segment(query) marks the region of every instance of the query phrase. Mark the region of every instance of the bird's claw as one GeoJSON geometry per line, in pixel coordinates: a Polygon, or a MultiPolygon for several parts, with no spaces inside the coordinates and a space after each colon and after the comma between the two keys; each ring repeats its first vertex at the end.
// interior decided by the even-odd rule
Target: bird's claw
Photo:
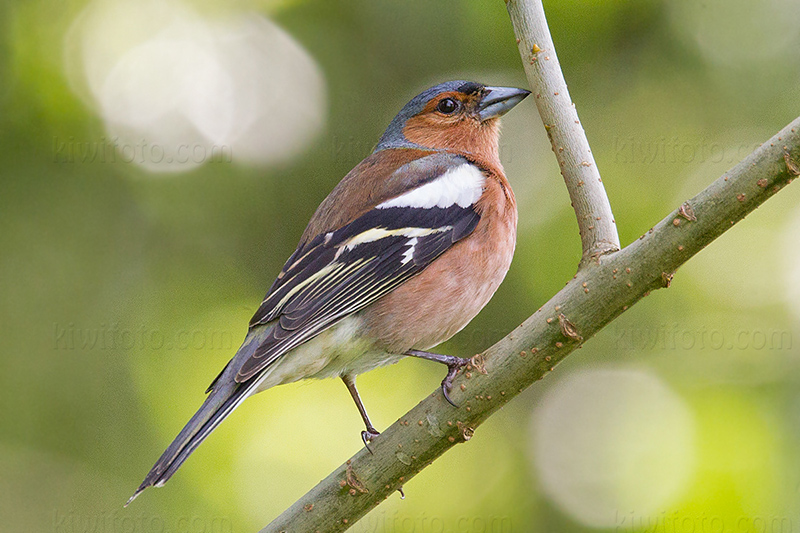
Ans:
{"type": "Polygon", "coordinates": [[[456,358],[456,361],[448,365],[448,372],[441,385],[444,398],[454,407],[460,407],[455,403],[453,402],[449,395],[449,393],[452,389],[453,380],[460,369],[470,363],[470,360],[465,358],[456,358]]]}
{"type": "Polygon", "coordinates": [[[375,452],[370,448],[369,443],[376,437],[380,434],[375,428],[371,427],[367,427],[367,429],[361,432],[362,441],[363,441],[366,448],[371,454],[375,452]]]}

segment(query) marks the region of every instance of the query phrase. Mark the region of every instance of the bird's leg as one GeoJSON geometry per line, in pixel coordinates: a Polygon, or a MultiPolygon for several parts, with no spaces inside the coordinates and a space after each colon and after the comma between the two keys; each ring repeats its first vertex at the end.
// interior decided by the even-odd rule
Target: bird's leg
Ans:
{"type": "Polygon", "coordinates": [[[417,350],[410,350],[404,354],[444,364],[448,366],[448,372],[441,385],[443,394],[446,400],[455,407],[459,407],[449,398],[449,393],[452,388],[452,382],[459,369],[470,363],[470,359],[433,353],[417,350]]]}
{"type": "Polygon", "coordinates": [[[366,430],[361,432],[362,439],[366,447],[370,453],[373,453],[369,446],[369,442],[375,437],[379,435],[379,433],[372,424],[369,418],[356,387],[355,376],[343,375],[341,377],[351,395],[366,426],[366,430]]]}

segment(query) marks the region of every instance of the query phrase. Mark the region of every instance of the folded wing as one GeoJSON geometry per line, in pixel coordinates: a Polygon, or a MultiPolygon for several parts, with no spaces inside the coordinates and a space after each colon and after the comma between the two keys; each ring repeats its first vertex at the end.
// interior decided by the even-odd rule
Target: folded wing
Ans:
{"type": "Polygon", "coordinates": [[[296,250],[251,320],[250,328],[271,323],[270,332],[251,356],[242,364],[235,378],[237,382],[246,382],[261,372],[282,355],[325,330],[343,318],[364,308],[423,270],[439,256],[474,230],[481,218],[474,206],[482,193],[485,177],[479,168],[460,158],[459,163],[410,190],[383,202],[343,227],[317,236],[296,250]]]}

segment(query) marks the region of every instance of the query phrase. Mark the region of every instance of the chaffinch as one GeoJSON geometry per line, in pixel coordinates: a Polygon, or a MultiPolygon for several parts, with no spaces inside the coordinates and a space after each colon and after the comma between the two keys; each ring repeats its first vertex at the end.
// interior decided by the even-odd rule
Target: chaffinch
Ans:
{"type": "Polygon", "coordinates": [[[470,360],[426,352],[462,329],[488,302],[509,269],[515,245],[517,219],[516,202],[498,156],[499,118],[531,93],[523,89],[486,86],[475,82],[453,81],[434,86],[412,99],[391,122],[372,153],[348,173],[321,204],[310,221],[297,248],[285,264],[249,324],[249,330],[241,347],[206,392],[210,392],[205,402],[161,456],[128,503],[148,486],[162,486],[205,438],[246,398],[267,388],[308,378],[341,377],[353,398],[367,429],[361,433],[366,445],[379,434],[370,421],[356,389],[356,375],[397,361],[406,354],[443,363],[449,367],[441,388],[446,400],[455,374],[470,360]]]}

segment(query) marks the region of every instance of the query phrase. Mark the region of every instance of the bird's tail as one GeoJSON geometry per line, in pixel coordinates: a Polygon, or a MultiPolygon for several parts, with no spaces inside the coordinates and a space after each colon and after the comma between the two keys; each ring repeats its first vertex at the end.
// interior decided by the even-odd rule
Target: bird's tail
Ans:
{"type": "Polygon", "coordinates": [[[141,484],[125,505],[127,507],[142,491],[151,486],[162,487],[189,456],[230,413],[245,399],[249,396],[258,385],[259,379],[252,379],[244,383],[236,383],[233,376],[240,359],[248,357],[257,347],[264,333],[251,331],[236,355],[209,387],[210,393],[202,405],[156,462],[141,484]]]}
{"type": "Polygon", "coordinates": [[[161,487],[177,470],[189,456],[218,425],[245,399],[250,388],[251,383],[239,384],[227,388],[232,390],[214,390],[157,461],[138,488],[125,505],[130,504],[142,491],[151,486],[161,487]]]}

